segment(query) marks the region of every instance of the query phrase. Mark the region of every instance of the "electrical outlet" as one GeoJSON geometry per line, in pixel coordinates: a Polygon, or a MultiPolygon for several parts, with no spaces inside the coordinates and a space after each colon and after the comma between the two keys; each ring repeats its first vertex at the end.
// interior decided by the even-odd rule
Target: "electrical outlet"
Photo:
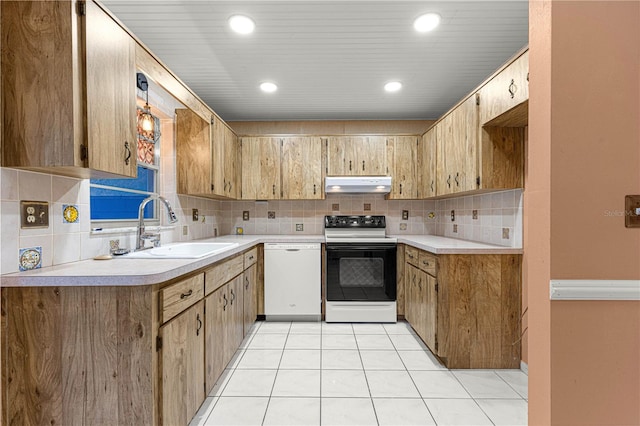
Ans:
{"type": "Polygon", "coordinates": [[[296,231],[303,231],[304,227],[304,225],[302,224],[297,224],[295,225],[296,227],[296,231]]]}
{"type": "Polygon", "coordinates": [[[472,210],[472,219],[477,220],[478,218],[478,210],[472,210]]]}
{"type": "Polygon", "coordinates": [[[364,203],[363,210],[366,211],[371,211],[371,204],[369,203],[364,203]]]}
{"type": "Polygon", "coordinates": [[[502,228],[502,239],[509,239],[509,228],[502,228]]]}
{"type": "Polygon", "coordinates": [[[250,212],[248,211],[243,211],[243,220],[246,221],[250,220],[250,212]]]}
{"type": "Polygon", "coordinates": [[[33,201],[21,201],[21,228],[48,228],[49,224],[49,202],[33,201]]]}
{"type": "Polygon", "coordinates": [[[455,220],[455,210],[451,210],[451,214],[450,212],[451,217],[451,221],[454,222],[455,220]]]}
{"type": "Polygon", "coordinates": [[[188,234],[188,227],[187,225],[183,225],[182,230],[182,234],[183,236],[187,236],[188,234]]]}
{"type": "Polygon", "coordinates": [[[409,211],[407,210],[402,210],[402,220],[408,220],[409,218],[409,211]]]}
{"type": "Polygon", "coordinates": [[[453,224],[453,233],[458,233],[458,226],[457,224],[453,224]]]}
{"type": "Polygon", "coordinates": [[[276,212],[274,211],[268,211],[268,219],[275,219],[276,217],[276,212]]]}
{"type": "Polygon", "coordinates": [[[199,218],[198,209],[194,208],[193,210],[192,208],[192,220],[194,221],[198,221],[199,218]]]}

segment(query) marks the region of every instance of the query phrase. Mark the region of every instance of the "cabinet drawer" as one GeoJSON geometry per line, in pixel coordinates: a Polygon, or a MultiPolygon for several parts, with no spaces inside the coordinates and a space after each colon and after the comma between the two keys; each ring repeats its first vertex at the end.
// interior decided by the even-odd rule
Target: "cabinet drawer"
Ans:
{"type": "Polygon", "coordinates": [[[418,256],[419,262],[418,267],[432,276],[436,276],[436,270],[437,260],[436,256],[424,251],[420,251],[418,256]]]}
{"type": "Polygon", "coordinates": [[[204,274],[200,274],[191,278],[183,280],[162,289],[160,293],[160,302],[161,304],[160,317],[161,324],[174,317],[189,307],[201,300],[204,294],[204,274]]]}
{"type": "Polygon", "coordinates": [[[405,262],[417,267],[419,267],[419,250],[416,248],[407,245],[405,248],[405,262]]]}
{"type": "Polygon", "coordinates": [[[205,272],[205,295],[208,295],[224,284],[243,272],[244,259],[244,255],[239,255],[231,259],[222,262],[214,266],[205,272]]]}
{"type": "Polygon", "coordinates": [[[246,269],[257,262],[257,247],[255,247],[245,253],[244,254],[244,269],[246,269]]]}

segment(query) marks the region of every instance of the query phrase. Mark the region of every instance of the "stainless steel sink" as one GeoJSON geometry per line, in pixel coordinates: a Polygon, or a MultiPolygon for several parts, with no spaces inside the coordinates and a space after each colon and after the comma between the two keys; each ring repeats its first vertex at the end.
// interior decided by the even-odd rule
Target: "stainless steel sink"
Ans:
{"type": "Polygon", "coordinates": [[[188,243],[179,243],[143,250],[131,252],[124,256],[125,258],[148,259],[193,259],[213,255],[226,250],[237,247],[239,243],[232,243],[190,242],[188,243]]]}

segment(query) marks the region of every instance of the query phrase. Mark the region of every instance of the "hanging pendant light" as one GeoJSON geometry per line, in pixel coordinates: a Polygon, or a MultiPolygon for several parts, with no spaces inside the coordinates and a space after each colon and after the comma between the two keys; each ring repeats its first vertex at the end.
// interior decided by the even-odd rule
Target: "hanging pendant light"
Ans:
{"type": "Polygon", "coordinates": [[[138,124],[141,129],[146,132],[153,132],[155,125],[155,120],[153,116],[150,111],[150,107],[148,102],[149,96],[148,83],[145,76],[141,73],[137,73],[137,87],[146,93],[146,102],[143,111],[140,115],[138,119],[138,124]]]}

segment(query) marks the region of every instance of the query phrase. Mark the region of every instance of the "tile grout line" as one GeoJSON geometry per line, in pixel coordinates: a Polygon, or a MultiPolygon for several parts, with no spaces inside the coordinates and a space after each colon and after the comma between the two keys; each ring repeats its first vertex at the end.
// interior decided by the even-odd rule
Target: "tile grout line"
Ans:
{"type": "Polygon", "coordinates": [[[362,369],[365,380],[369,394],[369,398],[373,408],[374,414],[376,421],[377,426],[380,424],[375,406],[368,379],[366,371],[362,357],[356,334],[352,323],[352,328],[354,332],[354,338],[359,357],[362,365],[362,369]]]}
{"type": "Polygon", "coordinates": [[[469,395],[473,401],[476,405],[487,418],[488,418],[492,425],[495,425],[495,423],[488,414],[484,411],[480,405],[476,400],[476,399],[464,385],[461,381],[455,374],[453,371],[449,370],[454,377],[463,388],[469,395]]]}
{"type": "Polygon", "coordinates": [[[262,420],[261,425],[265,425],[264,424],[273,393],[280,369],[281,362],[285,352],[286,346],[291,331],[292,323],[293,322],[289,322],[289,327],[287,331],[286,337],[282,349],[282,351],[274,379],[265,409],[262,420]]]}
{"type": "MultiPolygon", "coordinates": [[[[498,373],[497,373],[494,368],[494,373],[502,380],[515,392],[520,396],[520,398],[526,401],[528,400],[522,396],[515,388],[514,386],[513,386],[504,378],[498,373]]],[[[523,371],[521,370],[516,370],[519,371],[523,371]]]]}

